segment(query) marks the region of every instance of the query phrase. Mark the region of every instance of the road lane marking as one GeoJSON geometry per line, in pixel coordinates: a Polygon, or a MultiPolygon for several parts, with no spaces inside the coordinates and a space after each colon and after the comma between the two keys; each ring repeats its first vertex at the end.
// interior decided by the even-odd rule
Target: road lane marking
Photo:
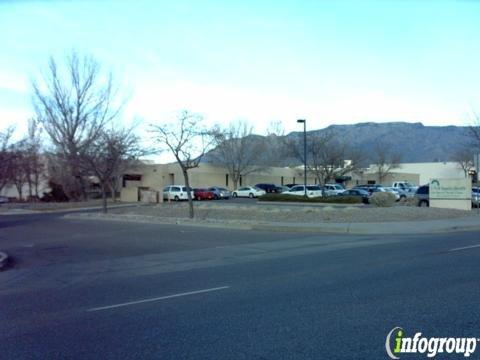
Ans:
{"type": "Polygon", "coordinates": [[[163,300],[168,299],[198,294],[222,290],[229,288],[229,286],[224,286],[220,287],[199,290],[182,293],[153,298],[145,299],[123,303],[105,306],[93,308],[86,310],[89,312],[105,310],[138,304],[163,300]]]}
{"type": "Polygon", "coordinates": [[[451,249],[448,251],[451,252],[465,250],[469,249],[476,248],[480,247],[480,244],[476,244],[478,245],[475,245],[463,247],[451,249]]]}

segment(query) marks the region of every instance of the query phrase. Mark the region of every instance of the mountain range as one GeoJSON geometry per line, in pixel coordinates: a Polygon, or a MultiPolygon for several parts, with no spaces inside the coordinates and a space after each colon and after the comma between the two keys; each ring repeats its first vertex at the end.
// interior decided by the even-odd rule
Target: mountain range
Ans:
{"type": "MultiPolygon", "coordinates": [[[[421,123],[394,122],[380,123],[367,122],[350,125],[332,125],[323,129],[307,131],[307,142],[309,136],[315,135],[327,132],[363,153],[366,158],[372,157],[375,144],[379,141],[389,146],[392,152],[401,154],[401,162],[407,163],[424,162],[454,161],[455,153],[469,146],[472,141],[469,126],[425,126],[421,123]]],[[[283,136],[277,136],[274,142],[261,135],[250,135],[256,141],[267,141],[269,148],[266,152],[262,162],[269,162],[268,154],[277,154],[282,151],[281,147],[287,139],[302,136],[304,132],[293,132],[283,136]]],[[[279,163],[275,160],[277,166],[293,165],[298,164],[299,160],[289,157],[279,163]]],[[[205,162],[213,162],[215,149],[206,155],[205,162]]]]}

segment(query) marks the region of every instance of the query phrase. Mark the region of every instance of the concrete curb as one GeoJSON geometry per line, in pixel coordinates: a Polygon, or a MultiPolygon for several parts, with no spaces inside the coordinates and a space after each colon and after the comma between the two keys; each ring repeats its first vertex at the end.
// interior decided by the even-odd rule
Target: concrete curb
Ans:
{"type": "Polygon", "coordinates": [[[381,229],[375,229],[357,228],[351,224],[345,226],[341,225],[336,227],[330,226],[309,226],[309,224],[303,224],[306,226],[292,227],[279,225],[256,225],[252,226],[252,230],[268,231],[275,232],[315,233],[324,234],[341,234],[364,235],[407,235],[420,234],[443,233],[475,231],[480,231],[480,225],[472,226],[448,226],[436,228],[412,229],[408,223],[404,226],[409,230],[381,229]]]}
{"type": "MultiPolygon", "coordinates": [[[[77,212],[95,210],[102,210],[101,204],[100,206],[89,207],[77,208],[70,208],[50,210],[42,210],[20,209],[11,209],[10,212],[2,213],[0,211],[0,216],[26,215],[37,214],[44,214],[68,212],[77,212]]],[[[141,203],[131,203],[129,204],[124,204],[118,205],[108,206],[108,209],[112,209],[137,206],[143,206],[147,204],[141,203]]]]}
{"type": "Polygon", "coordinates": [[[433,220],[402,222],[366,223],[323,223],[319,224],[307,223],[283,223],[246,221],[242,222],[234,221],[230,221],[214,222],[206,220],[192,220],[181,218],[162,218],[153,216],[137,215],[111,214],[71,214],[63,216],[67,219],[113,221],[123,221],[140,223],[210,228],[268,231],[302,233],[339,234],[378,235],[391,235],[441,233],[469,231],[480,231],[480,218],[466,218],[443,220],[433,220]]]}
{"type": "Polygon", "coordinates": [[[6,267],[9,260],[9,256],[5,253],[0,251],[0,271],[4,269],[6,267]]]}
{"type": "Polygon", "coordinates": [[[257,201],[256,204],[259,205],[279,205],[286,206],[290,205],[296,207],[300,206],[315,207],[332,207],[336,208],[357,207],[362,207],[366,205],[364,204],[354,203],[355,204],[334,203],[330,203],[312,202],[310,203],[294,202],[272,201],[257,201]]]}
{"type": "Polygon", "coordinates": [[[217,228],[226,229],[224,228],[239,230],[252,230],[252,224],[247,223],[231,222],[223,221],[225,222],[211,222],[204,220],[191,220],[183,218],[163,218],[154,216],[140,215],[110,214],[86,214],[68,214],[63,217],[67,219],[78,220],[89,220],[112,221],[119,221],[149,224],[172,225],[176,225],[194,227],[217,228]],[[201,223],[197,221],[204,221],[201,223]]]}

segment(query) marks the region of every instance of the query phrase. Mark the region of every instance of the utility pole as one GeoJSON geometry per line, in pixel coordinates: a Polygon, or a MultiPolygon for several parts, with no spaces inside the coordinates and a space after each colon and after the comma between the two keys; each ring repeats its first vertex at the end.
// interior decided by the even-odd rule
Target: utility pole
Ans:
{"type": "Polygon", "coordinates": [[[298,118],[297,123],[303,123],[304,127],[304,196],[307,197],[307,148],[306,129],[306,120],[304,119],[299,119],[298,118]]]}

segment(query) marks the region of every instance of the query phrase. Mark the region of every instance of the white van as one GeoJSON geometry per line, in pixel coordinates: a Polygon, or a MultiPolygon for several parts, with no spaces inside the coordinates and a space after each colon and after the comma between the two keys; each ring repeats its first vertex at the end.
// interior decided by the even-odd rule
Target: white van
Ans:
{"type": "MultiPolygon", "coordinates": [[[[163,189],[163,199],[166,200],[172,200],[177,201],[184,200],[188,200],[188,196],[187,189],[185,186],[181,185],[170,185],[172,186],[168,186],[163,189]]],[[[192,189],[190,189],[191,193],[191,198],[193,199],[194,198],[194,194],[192,189]]]]}

